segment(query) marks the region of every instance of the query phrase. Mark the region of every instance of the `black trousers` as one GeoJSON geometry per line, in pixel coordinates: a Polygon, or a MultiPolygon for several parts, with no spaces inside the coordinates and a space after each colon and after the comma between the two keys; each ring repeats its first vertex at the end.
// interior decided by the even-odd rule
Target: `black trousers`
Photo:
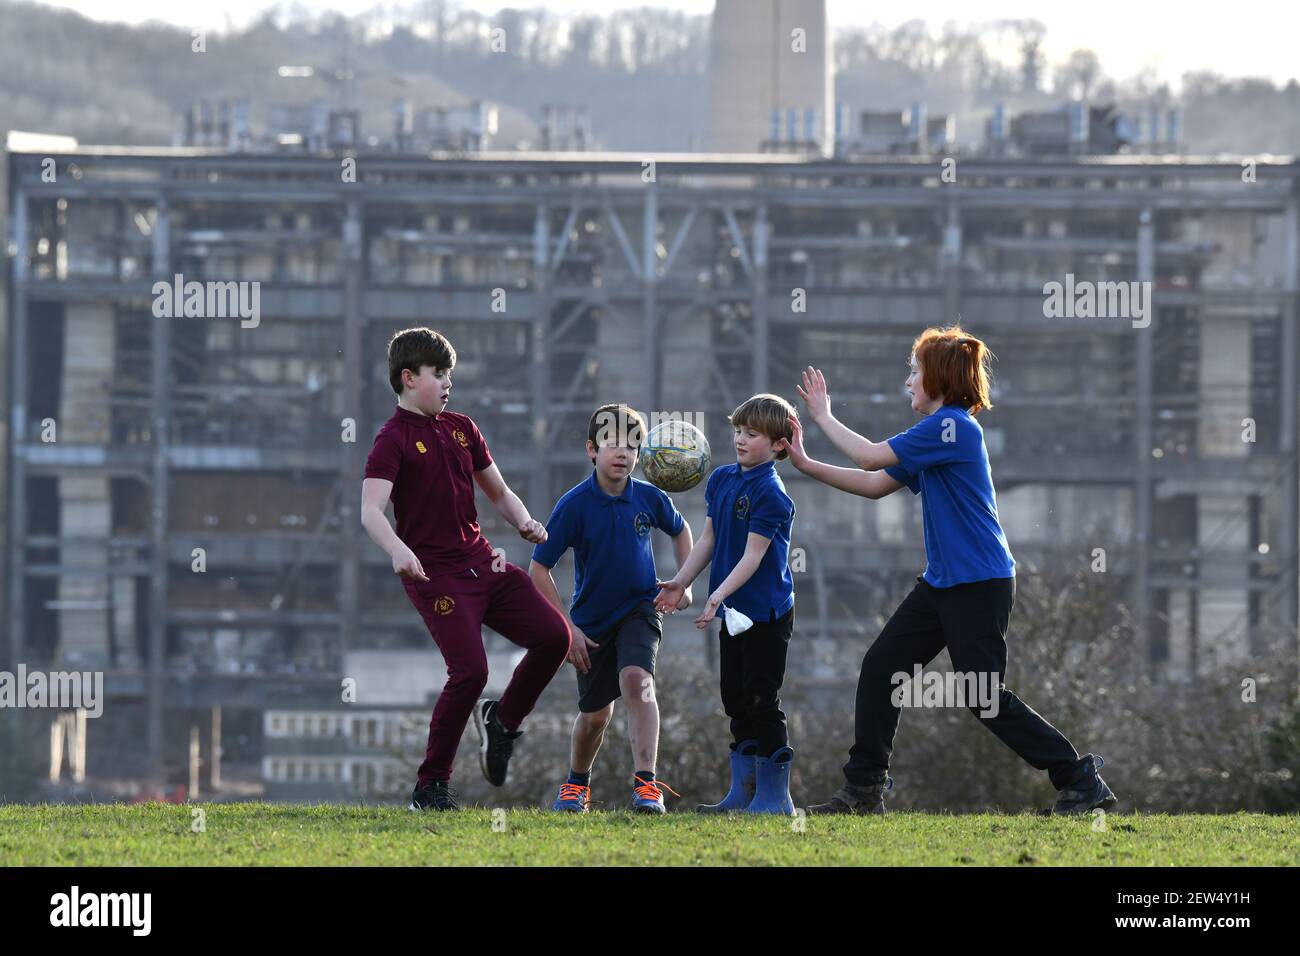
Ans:
{"type": "Polygon", "coordinates": [[[731,720],[732,750],[740,742],[751,739],[758,740],[758,756],[767,757],[789,742],[779,694],[784,678],[788,646],[793,630],[794,611],[793,606],[784,616],[764,622],[757,620],[751,628],[738,635],[730,635],[723,620],[720,638],[720,673],[721,695],[725,712],[731,720]]]}
{"type": "Polygon", "coordinates": [[[926,665],[946,646],[955,671],[965,674],[994,674],[993,685],[999,690],[996,716],[981,716],[978,702],[968,701],[971,710],[992,733],[1036,769],[1047,770],[1057,790],[1066,784],[1080,757],[1071,744],[1057,729],[1003,686],[1007,662],[1006,635],[1015,592],[1015,577],[936,588],[920,578],[864,656],[858,682],[855,712],[855,742],[843,770],[848,783],[863,786],[882,777],[888,769],[900,713],[890,695],[897,685],[893,675],[902,672],[911,676],[915,665],[926,665]]]}

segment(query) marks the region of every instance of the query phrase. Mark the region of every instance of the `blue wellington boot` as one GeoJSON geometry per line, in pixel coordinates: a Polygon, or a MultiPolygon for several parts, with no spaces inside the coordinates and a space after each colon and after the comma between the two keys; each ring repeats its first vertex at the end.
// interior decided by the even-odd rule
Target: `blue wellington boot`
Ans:
{"type": "Polygon", "coordinates": [[[731,782],[729,791],[717,805],[696,805],[696,812],[716,814],[744,810],[752,800],[755,793],[755,763],[757,748],[757,740],[746,740],[738,743],[735,750],[730,753],[731,782]]]}
{"type": "Polygon", "coordinates": [[[768,758],[756,757],[756,790],[754,798],[745,809],[751,813],[768,813],[792,816],[795,810],[789,790],[793,751],[788,745],[777,750],[768,758]]]}

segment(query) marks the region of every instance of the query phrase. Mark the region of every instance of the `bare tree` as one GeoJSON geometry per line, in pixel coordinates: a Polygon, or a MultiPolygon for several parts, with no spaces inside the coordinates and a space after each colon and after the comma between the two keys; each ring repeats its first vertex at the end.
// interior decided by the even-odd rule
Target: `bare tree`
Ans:
{"type": "Polygon", "coordinates": [[[1094,93],[1097,85],[1102,76],[1102,70],[1099,58],[1095,52],[1085,49],[1077,49],[1070,54],[1065,63],[1058,67],[1054,76],[1055,87],[1057,91],[1076,99],[1089,99],[1094,93]]]}

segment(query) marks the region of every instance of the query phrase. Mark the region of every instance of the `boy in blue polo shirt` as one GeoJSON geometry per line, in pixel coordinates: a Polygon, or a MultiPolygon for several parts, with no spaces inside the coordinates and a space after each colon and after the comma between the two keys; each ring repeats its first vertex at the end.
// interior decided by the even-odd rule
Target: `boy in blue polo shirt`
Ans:
{"type": "Polygon", "coordinates": [[[704,629],[721,608],[723,615],[719,648],[721,694],[725,712],[731,719],[730,789],[718,804],[697,806],[699,812],[720,813],[735,810],[793,815],[794,809],[789,790],[792,755],[779,696],[794,619],[794,589],[787,560],[795,508],[774,465],[789,456],[785,446],[792,436],[793,407],[778,395],[758,394],[745,401],[730,415],[737,464],[714,468],[705,489],[707,520],[700,539],[673,580],[659,583],[661,609],[681,610],[680,597],[706,565],[711,562],[710,597],[695,624],[704,629]]]}
{"type": "Polygon", "coordinates": [[[575,554],[575,593],[570,611],[573,639],[568,657],[578,674],[579,710],[572,732],[570,773],[552,807],[558,811],[587,812],[592,766],[619,696],[626,704],[635,772],[632,805],[637,812],[665,813],[660,781],[655,778],[659,717],[653,679],[663,616],[654,605],[657,593],[651,531],[655,527],[672,536],[679,567],[693,546],[690,529],[666,493],[632,475],[647,426],[639,413],[625,405],[613,404],[596,409],[589,422],[587,452],[593,463],[592,475],[560,497],[547,524],[547,540],[534,548],[529,573],[543,596],[564,613],[551,570],[570,546],[575,554]]]}
{"type": "Polygon", "coordinates": [[[965,701],[980,722],[1030,765],[1046,772],[1059,793],[1051,812],[1079,815],[1114,806],[1117,798],[1097,772],[1105,761],[1091,753],[1081,756],[1064,735],[1004,685],[1008,659],[1007,636],[1016,588],[1015,563],[999,520],[995,491],[983,430],[975,416],[990,406],[990,352],[981,340],[957,326],[927,329],[914,341],[906,386],[913,410],[923,416],[914,426],[879,443],[852,431],[832,414],[827,384],[822,372],[809,366],[797,388],[813,420],[857,467],[844,469],[811,459],[805,452],[799,424],[788,447],[797,470],[833,487],[875,500],[906,487],[921,498],[927,567],[864,656],[856,693],[853,746],[843,770],[845,783],[827,802],[807,807],[808,814],[884,814],[884,794],[893,787],[889,771],[900,714],[897,677],[918,672],[946,647],[956,674],[979,677],[998,694],[993,703],[965,701]]]}

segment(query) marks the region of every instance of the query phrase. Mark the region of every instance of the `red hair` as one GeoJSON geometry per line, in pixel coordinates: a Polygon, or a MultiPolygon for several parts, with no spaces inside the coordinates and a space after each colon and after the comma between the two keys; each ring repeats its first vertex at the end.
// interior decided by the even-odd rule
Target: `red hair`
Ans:
{"type": "Polygon", "coordinates": [[[925,330],[915,341],[912,348],[912,358],[921,372],[923,389],[930,398],[941,398],[944,403],[962,406],[973,416],[981,410],[993,407],[989,397],[989,366],[992,354],[981,340],[969,334],[957,326],[943,328],[933,327],[925,330]]]}

